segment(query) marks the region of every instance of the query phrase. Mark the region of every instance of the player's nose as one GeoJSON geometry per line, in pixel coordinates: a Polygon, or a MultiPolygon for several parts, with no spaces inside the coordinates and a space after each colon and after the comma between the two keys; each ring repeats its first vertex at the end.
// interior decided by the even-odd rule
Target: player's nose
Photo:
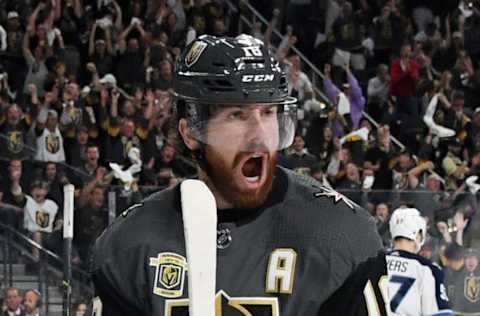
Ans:
{"type": "Polygon", "coordinates": [[[248,128],[247,130],[251,136],[252,135],[259,137],[263,137],[266,133],[267,129],[266,123],[264,117],[263,117],[260,109],[253,109],[249,117],[248,124],[248,128]]]}

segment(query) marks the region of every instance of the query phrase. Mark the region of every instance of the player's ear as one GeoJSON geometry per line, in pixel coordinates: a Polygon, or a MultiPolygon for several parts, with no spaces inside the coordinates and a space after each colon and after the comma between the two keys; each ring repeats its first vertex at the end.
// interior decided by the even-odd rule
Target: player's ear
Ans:
{"type": "Polygon", "coordinates": [[[194,137],[193,133],[188,124],[187,120],[183,118],[182,117],[179,121],[178,130],[186,146],[191,150],[195,150],[199,148],[199,144],[198,140],[194,137]]]}

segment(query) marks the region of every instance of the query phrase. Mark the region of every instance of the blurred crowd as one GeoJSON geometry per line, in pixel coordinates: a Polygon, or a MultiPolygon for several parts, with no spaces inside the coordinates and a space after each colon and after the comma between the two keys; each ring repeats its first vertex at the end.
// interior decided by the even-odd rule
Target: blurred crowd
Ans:
{"type": "MultiPolygon", "coordinates": [[[[480,241],[477,207],[478,176],[480,161],[480,1],[334,0],[292,0],[254,1],[252,5],[269,20],[269,25],[254,22],[251,29],[239,29],[239,14],[249,14],[244,2],[213,0],[0,0],[0,203],[2,222],[28,234],[35,241],[57,253],[62,253],[63,184],[75,184],[75,264],[86,267],[91,245],[113,217],[109,209],[123,210],[154,190],[168,187],[196,174],[195,166],[179,154],[168,140],[172,110],[171,80],[174,63],[184,47],[201,34],[235,36],[244,31],[268,43],[275,51],[288,76],[288,92],[299,99],[298,128],[293,145],[280,154],[279,163],[336,189],[372,212],[386,247],[390,246],[388,223],[390,212],[401,206],[417,207],[429,220],[429,240],[421,252],[445,267],[449,293],[457,311],[480,313],[480,274],[478,249],[480,241]],[[293,45],[321,71],[322,82],[312,82],[311,69],[294,50],[293,45]],[[107,196],[109,191],[116,192],[113,207],[107,196]],[[281,30],[285,37],[275,38],[273,28],[281,30]]],[[[32,257],[39,261],[40,252],[33,248],[32,257]]]]}
{"type": "MultiPolygon", "coordinates": [[[[13,315],[18,316],[41,316],[45,315],[41,309],[42,294],[34,289],[28,289],[23,291],[15,287],[7,287],[3,292],[2,305],[0,311],[1,316],[9,316],[13,315]]],[[[78,301],[73,304],[72,309],[68,315],[81,316],[85,315],[88,307],[87,303],[83,301],[78,301]]]]}

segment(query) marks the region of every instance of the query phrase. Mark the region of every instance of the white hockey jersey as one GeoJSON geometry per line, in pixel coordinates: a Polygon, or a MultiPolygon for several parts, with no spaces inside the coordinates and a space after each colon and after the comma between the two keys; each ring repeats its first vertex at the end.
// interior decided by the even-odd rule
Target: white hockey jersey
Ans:
{"type": "Polygon", "coordinates": [[[443,272],[440,267],[429,260],[417,254],[399,250],[396,250],[389,253],[386,258],[389,279],[388,288],[388,292],[390,299],[390,307],[392,315],[405,316],[452,316],[454,315],[449,308],[449,304],[446,289],[443,283],[444,277],[443,272]]]}
{"type": "Polygon", "coordinates": [[[55,217],[58,211],[58,206],[53,200],[47,199],[41,204],[37,203],[33,198],[27,195],[26,197],[27,201],[24,208],[24,228],[31,232],[35,232],[39,231],[52,233],[53,229],[53,225],[55,217]]]}
{"type": "Polygon", "coordinates": [[[46,162],[52,161],[53,162],[65,162],[65,155],[63,143],[63,139],[62,135],[60,131],[57,126],[54,132],[50,132],[46,127],[36,141],[37,145],[37,151],[35,156],[35,160],[46,162]]]}

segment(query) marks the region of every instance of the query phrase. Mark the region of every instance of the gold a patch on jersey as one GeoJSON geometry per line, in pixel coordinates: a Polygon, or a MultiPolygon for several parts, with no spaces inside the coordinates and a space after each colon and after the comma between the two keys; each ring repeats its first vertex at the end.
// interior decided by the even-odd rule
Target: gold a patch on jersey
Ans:
{"type": "MultiPolygon", "coordinates": [[[[216,294],[215,301],[215,315],[211,316],[226,316],[230,315],[247,316],[258,315],[279,316],[279,306],[277,297],[231,297],[226,293],[221,290],[216,294]]],[[[164,315],[167,316],[186,315],[188,312],[189,299],[170,299],[165,301],[165,310],[164,315]]]]}
{"type": "Polygon", "coordinates": [[[187,262],[185,257],[174,253],[166,252],[162,253],[159,253],[157,257],[149,257],[149,266],[156,268],[153,289],[153,293],[162,297],[173,298],[181,297],[183,294],[185,276],[185,272],[187,268],[187,262]]]}
{"type": "Polygon", "coordinates": [[[480,277],[478,276],[469,276],[471,277],[466,277],[464,283],[464,295],[466,299],[473,303],[477,302],[480,298],[480,277]]]}

